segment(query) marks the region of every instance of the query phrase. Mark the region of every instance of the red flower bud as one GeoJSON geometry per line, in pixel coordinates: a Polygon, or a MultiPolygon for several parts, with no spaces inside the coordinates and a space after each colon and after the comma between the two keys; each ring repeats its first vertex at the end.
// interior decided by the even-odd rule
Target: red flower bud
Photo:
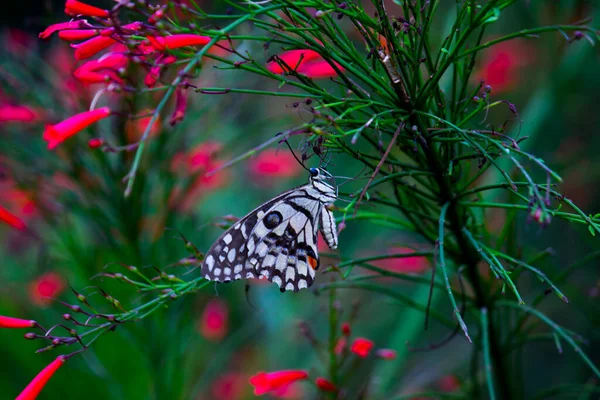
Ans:
{"type": "Polygon", "coordinates": [[[351,332],[351,328],[349,323],[345,322],[341,325],[341,327],[342,333],[346,336],[350,336],[351,332]]]}
{"type": "Polygon", "coordinates": [[[4,105],[0,107],[0,122],[30,122],[35,120],[38,118],[38,114],[32,109],[26,106],[20,105],[4,105]]]}
{"type": "Polygon", "coordinates": [[[163,6],[156,11],[149,17],[148,22],[150,24],[155,24],[156,22],[164,17],[164,13],[166,8],[166,6],[163,6]]]}
{"type": "Polygon", "coordinates": [[[34,400],[38,395],[55,372],[63,365],[66,359],[63,355],[57,357],[54,361],[41,371],[21,393],[15,400],[34,400]]]}
{"type": "Polygon", "coordinates": [[[80,113],[57,124],[53,125],[48,125],[47,124],[42,138],[48,142],[48,149],[53,149],[62,142],[97,121],[107,117],[111,114],[111,110],[107,106],[99,109],[80,113]]]}
{"type": "Polygon", "coordinates": [[[315,382],[317,387],[323,391],[330,392],[335,392],[337,391],[337,387],[332,383],[326,379],[322,377],[317,377],[315,382]]]}
{"type": "Polygon", "coordinates": [[[4,316],[0,316],[0,328],[8,328],[12,329],[19,328],[30,328],[35,326],[36,322],[32,320],[27,320],[4,316]]]}
{"type": "Polygon", "coordinates": [[[282,388],[296,381],[306,379],[308,378],[308,374],[304,371],[300,370],[282,370],[284,371],[269,372],[271,373],[260,372],[250,378],[250,383],[255,387],[254,392],[255,395],[261,395],[271,391],[274,391],[282,388]]]}
{"type": "Polygon", "coordinates": [[[392,349],[380,349],[376,351],[376,356],[379,358],[389,360],[395,359],[397,355],[396,351],[392,349]]]}
{"type": "MultiPolygon", "coordinates": [[[[18,230],[22,231],[26,230],[26,226],[24,222],[19,218],[4,208],[0,206],[0,221],[1,221],[9,225],[18,230]]],[[[1,322],[0,325],[1,327],[1,322]]]]}
{"type": "Polygon", "coordinates": [[[76,0],[67,0],[65,4],[65,13],[72,16],[76,16],[81,15],[98,17],[103,18],[109,17],[109,11],[80,2],[76,0]]]}
{"type": "Polygon", "coordinates": [[[88,147],[92,149],[96,149],[100,147],[104,144],[104,140],[100,138],[93,138],[88,141],[88,147]]]}
{"type": "Polygon", "coordinates": [[[368,356],[373,347],[373,342],[367,339],[363,338],[357,338],[353,343],[351,347],[351,351],[358,356],[362,358],[364,358],[368,356]]]}

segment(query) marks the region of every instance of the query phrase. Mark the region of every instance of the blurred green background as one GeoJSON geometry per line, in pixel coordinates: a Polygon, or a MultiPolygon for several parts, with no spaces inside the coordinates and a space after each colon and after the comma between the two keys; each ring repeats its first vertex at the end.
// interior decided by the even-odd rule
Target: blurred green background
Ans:
{"type": "MultiPolygon", "coordinates": [[[[61,145],[57,151],[48,151],[42,139],[43,126],[87,109],[98,87],[82,86],[69,77],[75,64],[69,46],[56,38],[44,43],[36,36],[46,26],[63,20],[63,1],[28,1],[9,3],[0,16],[0,109],[24,105],[35,113],[28,122],[0,119],[0,205],[14,213],[37,233],[34,237],[1,224],[0,314],[36,320],[46,327],[61,323],[66,306],[42,298],[48,295],[72,304],[76,302],[68,284],[87,295],[91,303],[106,312],[112,312],[97,290],[102,287],[129,309],[147,299],[130,286],[96,276],[105,271],[124,271],[119,264],[161,269],[178,275],[188,270],[178,265],[164,269],[187,255],[178,230],[204,252],[219,235],[225,214],[239,217],[286,189],[306,182],[307,177],[283,147],[241,162],[208,179],[202,174],[311,117],[296,100],[242,94],[192,95],[185,120],[173,129],[165,113],[148,149],[132,197],[124,200],[122,179],[132,162],[133,153],[105,153],[87,148],[87,139],[100,136],[120,145],[135,141],[141,130],[138,124],[103,121],[61,145]]],[[[257,372],[301,368],[326,376],[326,369],[299,328],[300,320],[308,324],[322,343],[328,338],[328,294],[309,291],[280,294],[275,285],[253,283],[247,297],[243,281],[228,285],[210,286],[199,293],[178,300],[143,321],[126,324],[100,338],[89,350],[69,361],[52,379],[39,398],[53,399],[252,399],[248,378],[257,372]]],[[[570,43],[558,32],[520,40],[486,50],[475,68],[493,87],[494,100],[508,100],[516,106],[523,124],[517,124],[508,109],[488,115],[490,125],[499,126],[512,119],[510,127],[529,137],[520,147],[539,156],[565,179],[559,189],[589,214],[599,211],[600,158],[599,154],[600,50],[585,39],[570,43]]],[[[468,375],[471,346],[460,335],[439,349],[417,353],[409,349],[437,343],[453,329],[435,322],[424,332],[422,312],[371,292],[337,291],[343,321],[357,308],[352,335],[370,338],[377,347],[397,350],[397,359],[357,361],[353,369],[357,382],[372,377],[371,399],[429,390],[460,393],[468,375]]],[[[596,365],[600,364],[599,271],[595,260],[558,285],[571,301],[568,305],[550,295],[539,308],[558,323],[581,334],[587,340],[586,351],[596,365]]],[[[553,253],[541,270],[554,278],[570,264],[598,248],[598,241],[584,228],[557,219],[543,229],[519,215],[517,243],[527,250],[550,248],[553,253]]],[[[569,348],[559,355],[552,342],[529,343],[522,359],[524,398],[563,383],[596,384],[591,372],[569,348]]],[[[25,341],[20,330],[0,330],[0,398],[12,398],[62,350],[35,355],[42,341],[25,341]]],[[[489,38],[540,25],[571,23],[586,17],[600,18],[600,7],[593,1],[520,2],[486,33],[489,38]]],[[[340,235],[340,246],[334,257],[358,257],[410,249],[432,251],[417,237],[364,221],[354,221],[340,235]]],[[[237,72],[216,69],[208,65],[197,80],[205,86],[275,89],[277,84],[237,72]]],[[[430,259],[395,259],[380,266],[430,277],[430,259]]],[[[418,304],[425,305],[429,286],[381,280],[380,284],[393,286],[418,304]]],[[[535,278],[524,274],[517,283],[527,303],[544,290],[535,278]]],[[[280,396],[291,398],[317,398],[316,388],[301,382],[280,396]]],[[[360,172],[360,167],[340,157],[332,161],[334,173],[352,177],[360,172]]],[[[452,4],[443,4],[437,33],[441,42],[452,18],[452,4]]],[[[506,214],[494,209],[488,213],[489,231],[500,232],[506,214]]],[[[434,309],[450,319],[452,314],[444,293],[434,293],[434,309]]],[[[152,107],[159,98],[145,98],[132,106],[139,112],[152,107]]],[[[322,248],[322,266],[337,260],[322,248]]],[[[318,282],[333,279],[332,273],[318,275],[318,282]]],[[[389,1],[392,15],[402,12],[389,1]]],[[[278,49],[265,50],[265,60],[278,49]]],[[[225,7],[206,4],[221,12],[225,7]]]]}

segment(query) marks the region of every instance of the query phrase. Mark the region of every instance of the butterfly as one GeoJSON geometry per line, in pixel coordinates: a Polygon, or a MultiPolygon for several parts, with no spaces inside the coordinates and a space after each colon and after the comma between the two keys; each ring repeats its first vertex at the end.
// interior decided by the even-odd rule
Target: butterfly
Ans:
{"type": "Polygon", "coordinates": [[[337,200],[337,188],[333,176],[323,169],[317,168],[309,168],[309,183],[285,192],[260,206],[237,222],[220,236],[205,255],[200,274],[207,280],[219,282],[228,282],[241,279],[262,278],[277,284],[281,292],[288,290],[298,291],[311,286],[315,277],[315,272],[319,266],[319,259],[317,247],[317,232],[319,228],[329,248],[336,249],[339,242],[333,212],[328,208],[337,200]]]}

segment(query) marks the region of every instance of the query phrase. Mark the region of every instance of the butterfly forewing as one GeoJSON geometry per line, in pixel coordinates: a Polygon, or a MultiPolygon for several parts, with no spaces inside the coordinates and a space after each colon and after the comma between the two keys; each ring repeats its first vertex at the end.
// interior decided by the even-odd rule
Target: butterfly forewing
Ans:
{"type": "Polygon", "coordinates": [[[206,279],[221,282],[251,278],[264,278],[277,284],[282,292],[286,290],[296,291],[310,286],[314,282],[315,271],[319,265],[317,246],[318,224],[323,223],[322,229],[328,244],[337,243],[337,235],[332,213],[324,206],[336,200],[335,190],[329,185],[320,186],[314,177],[310,183],[288,191],[257,208],[232,226],[209,249],[202,267],[202,274],[206,279]],[[323,212],[328,215],[322,217],[323,212]]]}

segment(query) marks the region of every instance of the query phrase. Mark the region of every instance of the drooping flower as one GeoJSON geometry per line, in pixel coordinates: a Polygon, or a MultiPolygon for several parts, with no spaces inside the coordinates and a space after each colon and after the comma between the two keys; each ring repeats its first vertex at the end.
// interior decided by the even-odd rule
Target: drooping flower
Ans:
{"type": "Polygon", "coordinates": [[[221,341],[225,336],[228,329],[228,314],[229,314],[227,306],[224,302],[218,299],[212,299],[207,304],[199,322],[199,329],[202,336],[211,341],[221,341]]]}
{"type": "MultiPolygon", "coordinates": [[[[267,68],[272,72],[276,74],[289,73],[293,71],[315,79],[333,77],[337,76],[337,72],[331,64],[323,58],[320,54],[312,50],[304,49],[302,50],[292,50],[284,52],[278,56],[278,60],[269,62],[267,68]]],[[[343,71],[343,67],[334,62],[333,63],[338,70],[343,71]]]]}
{"type": "Polygon", "coordinates": [[[10,212],[6,209],[0,205],[0,221],[1,221],[18,230],[23,231],[27,228],[26,224],[18,217],[14,214],[10,212]]]}
{"type": "Polygon", "coordinates": [[[44,40],[50,37],[54,32],[59,31],[75,29],[91,28],[92,26],[86,20],[82,19],[82,20],[71,21],[59,23],[51,25],[38,35],[40,39],[44,40]]]}
{"type": "Polygon", "coordinates": [[[54,149],[59,144],[70,137],[94,123],[109,116],[111,113],[110,107],[103,107],[90,111],[82,112],[59,123],[54,125],[46,125],[46,127],[43,135],[43,139],[48,142],[48,149],[54,149]]]}
{"type": "Polygon", "coordinates": [[[250,161],[249,170],[257,180],[264,180],[269,181],[273,178],[287,178],[297,176],[301,171],[301,167],[291,153],[283,151],[278,152],[276,149],[267,149],[259,154],[253,159],[250,161]]]}
{"type": "Polygon", "coordinates": [[[29,296],[32,303],[40,307],[46,306],[50,303],[51,299],[59,295],[66,287],[66,282],[62,276],[55,272],[49,272],[40,276],[29,284],[29,296]]]}
{"type": "Polygon", "coordinates": [[[0,123],[5,122],[32,122],[37,120],[39,116],[37,112],[31,108],[27,106],[21,105],[2,105],[0,108],[0,123]]]}
{"type": "Polygon", "coordinates": [[[333,383],[322,377],[317,377],[315,381],[316,386],[321,390],[323,391],[330,392],[336,392],[337,388],[333,383]]]}
{"type": "Polygon", "coordinates": [[[499,43],[485,50],[483,55],[481,67],[478,72],[474,75],[478,80],[483,80],[485,84],[491,86],[493,94],[496,94],[508,91],[514,88],[518,83],[522,75],[522,68],[532,63],[535,58],[535,53],[533,48],[524,42],[513,40],[499,43]]]}
{"type": "Polygon", "coordinates": [[[7,328],[11,329],[24,328],[30,328],[35,326],[36,322],[32,320],[27,320],[10,317],[4,316],[0,316],[0,328],[7,328]]]}
{"type": "Polygon", "coordinates": [[[67,358],[61,355],[59,356],[39,373],[21,393],[17,396],[16,400],[34,400],[50,379],[57,370],[63,365],[67,358]]]}
{"type": "Polygon", "coordinates": [[[110,14],[108,10],[98,8],[76,0],[66,0],[65,7],[65,13],[72,16],[79,16],[79,15],[96,17],[105,18],[109,17],[110,14]]]}
{"type": "Polygon", "coordinates": [[[292,383],[301,380],[308,379],[308,374],[304,370],[284,370],[283,371],[269,372],[271,373],[260,372],[250,378],[250,382],[254,387],[254,395],[260,395],[286,387],[292,383]]]}
{"type": "Polygon", "coordinates": [[[374,345],[372,341],[365,338],[358,338],[354,340],[351,346],[351,352],[362,358],[367,357],[371,351],[374,345]]]}

